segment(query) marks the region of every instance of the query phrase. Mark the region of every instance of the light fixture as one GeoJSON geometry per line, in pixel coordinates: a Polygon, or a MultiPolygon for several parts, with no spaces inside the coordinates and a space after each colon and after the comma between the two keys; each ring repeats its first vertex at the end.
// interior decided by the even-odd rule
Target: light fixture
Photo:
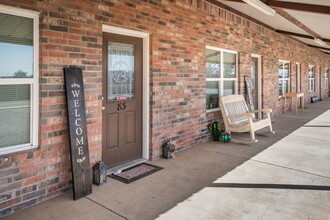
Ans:
{"type": "Polygon", "coordinates": [[[246,3],[257,9],[262,12],[268,15],[273,16],[275,15],[276,11],[272,8],[265,4],[259,0],[242,0],[246,3]]]}
{"type": "Polygon", "coordinates": [[[322,39],[318,38],[314,38],[314,41],[318,44],[324,46],[326,45],[326,41],[325,43],[322,39]]]}

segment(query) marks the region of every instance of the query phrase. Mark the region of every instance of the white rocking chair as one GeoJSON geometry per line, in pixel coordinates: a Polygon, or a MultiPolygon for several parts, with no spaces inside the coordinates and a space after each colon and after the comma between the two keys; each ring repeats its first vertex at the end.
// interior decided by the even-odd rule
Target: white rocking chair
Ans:
{"type": "Polygon", "coordinates": [[[231,139],[235,142],[240,142],[244,143],[251,142],[259,142],[255,137],[255,131],[262,129],[269,126],[269,132],[274,134],[275,133],[272,128],[272,125],[270,115],[273,109],[264,109],[249,111],[243,95],[229,95],[227,96],[220,97],[220,106],[222,113],[223,118],[225,127],[225,132],[231,134],[231,132],[250,132],[250,136],[251,140],[249,141],[243,141],[235,139],[231,139]],[[266,112],[267,117],[263,119],[255,119],[255,114],[260,112],[266,112]]]}

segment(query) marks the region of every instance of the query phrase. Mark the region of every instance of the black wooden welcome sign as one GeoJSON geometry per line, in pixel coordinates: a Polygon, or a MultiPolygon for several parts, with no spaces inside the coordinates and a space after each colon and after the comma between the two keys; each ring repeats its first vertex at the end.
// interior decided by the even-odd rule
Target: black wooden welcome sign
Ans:
{"type": "Polygon", "coordinates": [[[69,133],[70,137],[71,155],[72,175],[73,185],[73,189],[74,201],[92,193],[92,187],[90,171],[90,165],[88,144],[86,124],[85,104],[84,99],[84,91],[82,74],[82,70],[79,68],[64,68],[68,114],[69,133]]]}

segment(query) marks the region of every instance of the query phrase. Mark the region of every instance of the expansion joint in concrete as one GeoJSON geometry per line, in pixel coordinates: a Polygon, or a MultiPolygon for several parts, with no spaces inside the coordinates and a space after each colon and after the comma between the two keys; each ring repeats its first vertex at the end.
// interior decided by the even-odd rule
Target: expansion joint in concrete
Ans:
{"type": "Polygon", "coordinates": [[[117,215],[122,218],[126,220],[130,220],[129,219],[122,215],[112,210],[100,203],[88,197],[84,197],[86,198],[92,202],[100,206],[113,213],[116,215],[117,215]]]}

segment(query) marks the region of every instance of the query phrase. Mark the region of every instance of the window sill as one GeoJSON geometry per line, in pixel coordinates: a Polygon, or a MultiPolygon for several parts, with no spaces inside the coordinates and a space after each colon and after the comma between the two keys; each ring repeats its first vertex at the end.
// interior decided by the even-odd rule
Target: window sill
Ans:
{"type": "Polygon", "coordinates": [[[206,113],[210,113],[220,111],[220,108],[214,108],[216,109],[212,109],[206,110],[206,113]]]}
{"type": "Polygon", "coordinates": [[[0,148],[0,154],[1,156],[14,154],[17,153],[24,153],[22,152],[26,151],[38,148],[37,144],[36,146],[32,146],[31,144],[25,144],[23,145],[19,145],[7,147],[0,148]]]}

